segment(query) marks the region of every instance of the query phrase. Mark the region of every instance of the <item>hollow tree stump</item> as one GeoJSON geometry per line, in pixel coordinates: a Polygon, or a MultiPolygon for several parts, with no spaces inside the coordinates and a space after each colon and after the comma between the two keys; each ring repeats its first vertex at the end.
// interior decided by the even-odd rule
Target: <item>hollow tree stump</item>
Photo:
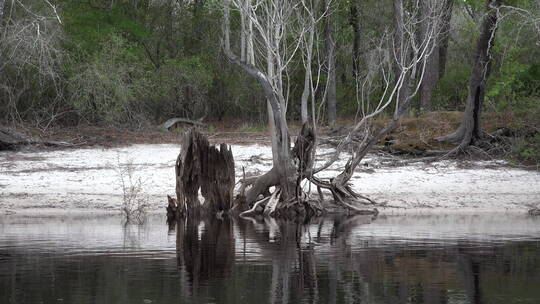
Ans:
{"type": "Polygon", "coordinates": [[[235,181],[235,176],[234,159],[230,147],[225,144],[221,144],[219,148],[210,145],[206,137],[194,129],[190,129],[184,135],[181,146],[181,150],[175,165],[176,179],[177,212],[180,217],[187,213],[197,213],[202,211],[212,213],[229,210],[232,204],[235,181]],[[204,203],[201,203],[199,199],[199,189],[204,199],[204,203]]]}

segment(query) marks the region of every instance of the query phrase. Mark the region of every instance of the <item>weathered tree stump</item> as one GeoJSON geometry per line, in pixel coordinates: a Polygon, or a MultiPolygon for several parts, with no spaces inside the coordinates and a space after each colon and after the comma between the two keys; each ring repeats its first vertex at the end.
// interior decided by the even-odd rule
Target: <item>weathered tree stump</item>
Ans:
{"type": "MultiPolygon", "coordinates": [[[[181,151],[177,159],[175,167],[176,175],[176,190],[177,216],[182,216],[186,213],[195,213],[206,212],[211,213],[224,212],[230,209],[233,198],[233,193],[235,182],[235,176],[234,159],[230,147],[222,143],[218,148],[210,145],[206,137],[194,129],[190,129],[184,135],[181,146],[181,151]],[[204,199],[202,204],[199,199],[199,190],[204,199]]],[[[169,199],[169,206],[168,210],[174,210],[169,199]]]]}

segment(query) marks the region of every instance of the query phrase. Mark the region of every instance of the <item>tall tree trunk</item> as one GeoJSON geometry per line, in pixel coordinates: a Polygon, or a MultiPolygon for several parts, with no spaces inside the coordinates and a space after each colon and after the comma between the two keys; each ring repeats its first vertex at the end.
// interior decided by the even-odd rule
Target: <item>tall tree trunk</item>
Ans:
{"type": "MultiPolygon", "coordinates": [[[[420,106],[422,111],[431,111],[433,107],[432,104],[432,100],[433,92],[437,85],[439,80],[444,74],[446,62],[449,35],[449,31],[453,5],[454,0],[436,0],[439,1],[444,1],[442,19],[440,23],[440,36],[433,40],[434,45],[434,49],[428,58],[420,91],[420,106]]],[[[430,1],[420,1],[421,10],[421,31],[424,32],[430,19],[429,15],[431,10],[430,5],[430,1]]]]}
{"type": "Polygon", "coordinates": [[[464,116],[458,129],[453,133],[438,139],[440,141],[454,142],[459,143],[458,149],[463,149],[481,137],[481,125],[480,116],[486,88],[486,83],[490,72],[491,54],[492,48],[494,44],[495,35],[498,23],[498,11],[501,1],[497,0],[486,0],[487,11],[481,25],[481,32],[477,42],[475,54],[474,64],[469,82],[468,94],[464,116]]]}
{"type": "Polygon", "coordinates": [[[327,66],[328,70],[326,102],[327,102],[327,117],[329,126],[335,125],[336,121],[336,106],[337,102],[336,97],[336,66],[335,49],[334,30],[333,11],[331,6],[333,1],[329,0],[325,0],[326,19],[325,26],[326,44],[327,66]]]}
{"type": "MultiPolygon", "coordinates": [[[[435,45],[433,50],[427,59],[425,70],[420,90],[420,107],[422,111],[432,111],[432,98],[433,92],[437,85],[440,75],[439,68],[440,70],[439,47],[439,39],[434,39],[432,43],[435,45]]],[[[420,20],[421,24],[420,29],[420,35],[423,37],[433,17],[431,16],[432,8],[431,1],[420,1],[420,20]]],[[[444,17],[447,14],[445,10],[444,17]]],[[[439,26],[444,27],[444,24],[439,26]]],[[[446,20],[442,20],[443,23],[446,20]]],[[[436,0],[439,1],[443,1],[443,0],[436,0]]]]}
{"type": "Polygon", "coordinates": [[[313,15],[310,15],[310,20],[308,37],[305,48],[306,48],[306,51],[304,59],[305,74],[304,83],[304,87],[301,98],[301,119],[303,124],[308,122],[309,117],[308,110],[308,99],[310,95],[312,86],[312,70],[313,48],[315,29],[315,20],[313,15]]]}
{"type": "MultiPolygon", "coordinates": [[[[405,45],[404,36],[404,15],[403,0],[393,0],[395,33],[394,34],[395,57],[396,63],[394,66],[394,75],[396,75],[396,82],[398,81],[397,76],[401,74],[403,63],[409,61],[410,51],[405,45]]],[[[398,87],[397,94],[397,102],[395,111],[397,113],[402,105],[407,104],[411,94],[410,80],[411,78],[411,72],[406,72],[403,78],[402,85],[398,87]]],[[[402,114],[406,116],[406,113],[402,114]]]]}
{"type": "Polygon", "coordinates": [[[438,49],[439,55],[439,80],[444,76],[446,67],[447,59],[448,44],[450,36],[450,29],[454,0],[445,0],[444,7],[444,12],[442,21],[441,26],[441,35],[438,49]]]}
{"type": "Polygon", "coordinates": [[[352,0],[350,6],[350,24],[352,28],[353,32],[353,40],[352,59],[353,75],[356,79],[358,75],[359,70],[360,50],[360,27],[358,7],[358,0],[352,0]]]}
{"type": "Polygon", "coordinates": [[[0,27],[2,27],[3,23],[4,10],[5,0],[0,0],[0,27]]]}
{"type": "MultiPolygon", "coordinates": [[[[0,0],[0,33],[3,33],[4,17],[4,12],[5,0],[0,0]]],[[[1,52],[0,55],[0,70],[3,65],[3,58],[1,52]]]]}

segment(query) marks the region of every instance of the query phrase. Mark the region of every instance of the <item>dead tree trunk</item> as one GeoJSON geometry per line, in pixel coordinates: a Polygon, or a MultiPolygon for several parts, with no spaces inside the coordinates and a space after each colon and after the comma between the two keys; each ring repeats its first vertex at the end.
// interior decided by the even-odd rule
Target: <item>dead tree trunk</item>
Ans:
{"type": "Polygon", "coordinates": [[[500,0],[486,0],[487,12],[482,22],[480,36],[477,41],[474,64],[469,83],[468,94],[464,116],[458,129],[453,133],[437,139],[440,141],[459,143],[455,151],[461,151],[482,137],[480,116],[486,88],[486,83],[490,73],[491,53],[494,44],[496,31],[498,24],[498,17],[500,4],[500,0]]]}
{"type": "MultiPolygon", "coordinates": [[[[286,104],[282,92],[282,83],[276,83],[275,79],[281,79],[282,67],[281,58],[276,58],[270,48],[281,43],[279,40],[272,40],[270,45],[266,45],[267,49],[267,69],[266,73],[251,62],[242,61],[239,57],[234,54],[231,48],[230,37],[230,30],[229,9],[230,1],[224,1],[224,20],[223,24],[224,42],[223,40],[224,52],[230,61],[236,64],[244,70],[249,75],[254,77],[261,86],[267,99],[270,129],[272,140],[273,168],[269,171],[254,181],[251,188],[247,191],[246,198],[248,204],[253,204],[261,194],[267,194],[269,188],[273,186],[279,186],[281,193],[281,199],[287,199],[293,196],[294,190],[295,172],[290,145],[290,139],[286,116],[286,104]]],[[[281,35],[282,28],[279,24],[270,25],[262,31],[262,27],[259,23],[259,34],[264,35],[268,39],[275,39],[281,35]]],[[[252,13],[250,12],[242,11],[242,13],[252,13]]]]}
{"type": "MultiPolygon", "coordinates": [[[[208,140],[196,130],[190,129],[184,135],[181,150],[175,165],[176,179],[177,212],[178,216],[182,216],[186,213],[195,214],[202,211],[212,213],[227,211],[230,209],[233,197],[233,193],[235,182],[235,176],[234,161],[231,149],[226,144],[221,144],[219,148],[209,145],[208,140]],[[199,202],[199,189],[204,199],[204,203],[199,202]]],[[[174,211],[174,207],[169,203],[169,208],[174,211]]]]}

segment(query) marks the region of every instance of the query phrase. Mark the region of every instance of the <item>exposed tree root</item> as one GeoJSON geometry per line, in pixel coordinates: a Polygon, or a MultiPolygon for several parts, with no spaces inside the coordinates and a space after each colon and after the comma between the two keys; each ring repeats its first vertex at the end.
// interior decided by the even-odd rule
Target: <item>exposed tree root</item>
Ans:
{"type": "Polygon", "coordinates": [[[251,209],[245,211],[238,214],[242,217],[252,217],[258,215],[263,214],[265,208],[269,201],[270,201],[271,197],[266,197],[256,202],[251,209]]]}
{"type": "Polygon", "coordinates": [[[377,206],[377,203],[374,201],[353,191],[349,184],[338,182],[337,178],[331,181],[324,181],[315,177],[310,178],[318,187],[329,190],[332,194],[335,203],[354,213],[365,214],[378,214],[378,210],[375,208],[371,209],[366,207],[372,207],[377,206]],[[357,206],[357,205],[361,204],[364,208],[357,206]]]}

